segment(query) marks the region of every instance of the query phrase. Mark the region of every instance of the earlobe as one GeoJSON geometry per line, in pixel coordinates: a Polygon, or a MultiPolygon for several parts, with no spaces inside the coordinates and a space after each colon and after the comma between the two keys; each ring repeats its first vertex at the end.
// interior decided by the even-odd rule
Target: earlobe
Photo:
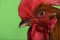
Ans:
{"type": "Polygon", "coordinates": [[[56,17],[56,13],[52,13],[49,18],[52,19],[55,17],[56,17]]]}

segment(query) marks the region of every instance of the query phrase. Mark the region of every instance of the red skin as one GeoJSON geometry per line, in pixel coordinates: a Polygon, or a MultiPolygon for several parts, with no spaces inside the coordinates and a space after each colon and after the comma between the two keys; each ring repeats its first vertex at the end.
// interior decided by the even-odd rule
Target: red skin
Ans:
{"type": "Polygon", "coordinates": [[[47,11],[46,11],[46,15],[44,17],[40,17],[39,15],[37,16],[38,18],[35,17],[35,15],[34,15],[34,11],[38,5],[40,5],[41,3],[44,3],[44,4],[51,4],[51,5],[60,5],[60,1],[59,0],[56,0],[54,1],[54,0],[45,0],[44,2],[43,0],[22,0],[21,3],[18,8],[19,15],[22,18],[22,20],[25,20],[29,18],[30,21],[32,22],[32,24],[31,27],[29,28],[29,30],[28,30],[28,40],[49,40],[49,35],[48,34],[54,26],[53,25],[55,25],[56,22],[56,18],[53,19],[51,20],[49,19],[49,17],[51,15],[51,13],[47,11]],[[39,26],[39,24],[41,25],[41,24],[43,24],[43,26],[39,26]],[[44,24],[42,22],[44,21],[44,24]],[[56,2],[58,2],[56,3],[56,2]],[[40,18],[38,19],[38,18],[40,18]],[[56,1],[56,2],[55,2],[56,1]],[[47,28],[47,29],[46,29],[47,28]],[[50,30],[49,30],[50,29],[50,30]]]}
{"type": "MultiPolygon", "coordinates": [[[[40,20],[39,21],[37,19],[34,20],[37,21],[37,23],[33,23],[33,25],[30,27],[28,31],[28,40],[49,40],[49,35],[48,35],[49,31],[51,31],[51,30],[47,30],[46,27],[48,27],[48,29],[52,29],[53,27],[51,27],[52,25],[55,24],[56,22],[54,19],[52,20],[53,23],[52,24],[51,26],[48,26],[49,24],[45,24],[45,25],[43,24],[43,26],[39,26],[39,24],[42,22],[39,23],[40,20]],[[53,22],[53,20],[55,21],[55,23],[53,22]],[[47,33],[48,32],[48,33],[47,33]]],[[[46,23],[49,23],[49,21],[47,21],[49,19],[47,18],[47,20],[46,19],[44,20],[46,23]],[[46,21],[45,21],[46,20],[46,21]],[[47,22],[46,21],[47,21],[47,22]]],[[[45,17],[46,18],[46,17],[45,17]]]]}

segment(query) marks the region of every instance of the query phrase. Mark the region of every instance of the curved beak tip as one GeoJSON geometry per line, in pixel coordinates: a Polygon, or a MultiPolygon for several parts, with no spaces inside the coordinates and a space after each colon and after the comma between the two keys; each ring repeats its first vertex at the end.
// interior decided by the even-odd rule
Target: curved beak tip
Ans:
{"type": "Polygon", "coordinates": [[[19,24],[19,29],[21,27],[22,28],[29,25],[29,20],[28,22],[24,21],[21,21],[19,24]]]}

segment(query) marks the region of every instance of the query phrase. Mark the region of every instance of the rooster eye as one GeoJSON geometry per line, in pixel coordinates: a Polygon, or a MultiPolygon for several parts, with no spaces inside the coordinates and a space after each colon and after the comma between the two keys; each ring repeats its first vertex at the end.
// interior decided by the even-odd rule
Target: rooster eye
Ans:
{"type": "Polygon", "coordinates": [[[45,16],[45,12],[43,11],[41,11],[40,16],[45,16]]]}

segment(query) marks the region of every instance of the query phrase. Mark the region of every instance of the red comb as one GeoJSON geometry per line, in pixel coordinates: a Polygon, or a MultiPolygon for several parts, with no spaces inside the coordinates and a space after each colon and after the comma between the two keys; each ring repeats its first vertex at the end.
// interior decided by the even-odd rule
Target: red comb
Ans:
{"type": "Polygon", "coordinates": [[[35,10],[36,6],[40,5],[41,3],[45,4],[56,5],[60,5],[60,0],[21,0],[21,2],[18,9],[19,13],[19,16],[21,16],[21,18],[27,17],[25,16],[28,12],[30,16],[31,14],[32,16],[32,12],[35,10]]]}

